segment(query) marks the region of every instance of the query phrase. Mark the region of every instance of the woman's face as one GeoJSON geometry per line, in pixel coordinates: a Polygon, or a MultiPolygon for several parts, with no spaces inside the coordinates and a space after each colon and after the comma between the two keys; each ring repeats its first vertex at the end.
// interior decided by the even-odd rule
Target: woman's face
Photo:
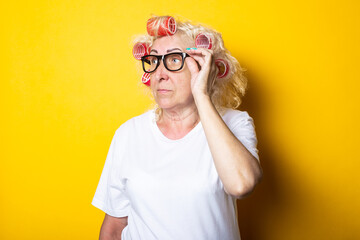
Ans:
{"type": "MultiPolygon", "coordinates": [[[[175,72],[166,70],[162,60],[156,71],[150,74],[151,84],[150,86],[155,100],[159,106],[161,108],[165,110],[180,110],[194,105],[194,101],[191,89],[191,74],[185,62],[181,70],[175,72]]],[[[155,55],[162,55],[174,52],[185,52],[185,48],[191,47],[191,41],[187,39],[179,34],[174,34],[176,35],[162,37],[155,40],[151,49],[150,54],[155,55]]]]}

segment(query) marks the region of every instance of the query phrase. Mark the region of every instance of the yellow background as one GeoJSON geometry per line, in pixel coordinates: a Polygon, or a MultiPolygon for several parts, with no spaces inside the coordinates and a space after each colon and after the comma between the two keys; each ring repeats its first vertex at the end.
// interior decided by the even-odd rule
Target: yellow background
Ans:
{"type": "Polygon", "coordinates": [[[253,1],[169,1],[78,1],[58,0],[54,1],[2,1],[0,6],[1,34],[1,93],[0,239],[97,239],[99,230],[104,214],[90,204],[98,182],[111,139],[118,126],[129,118],[142,113],[151,107],[151,101],[139,83],[141,74],[131,53],[133,35],[146,32],[146,20],[153,14],[170,14],[210,25],[222,33],[227,47],[247,70],[249,90],[241,109],[247,110],[254,119],[259,142],[260,157],[264,171],[264,179],[251,196],[239,202],[240,229],[244,240],[315,239],[360,239],[359,135],[360,37],[360,5],[356,0],[332,1],[253,1]]]}

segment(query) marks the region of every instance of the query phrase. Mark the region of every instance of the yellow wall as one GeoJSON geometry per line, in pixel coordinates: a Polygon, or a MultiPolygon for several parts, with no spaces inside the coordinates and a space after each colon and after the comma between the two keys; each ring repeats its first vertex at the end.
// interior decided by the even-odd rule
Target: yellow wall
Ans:
{"type": "Polygon", "coordinates": [[[358,176],[359,164],[359,118],[360,4],[356,1],[264,1],[178,1],[78,1],[58,0],[54,1],[7,1],[0,6],[1,38],[0,96],[1,100],[0,239],[96,239],[104,213],[90,205],[114,131],[124,121],[145,111],[152,104],[139,85],[140,76],[131,53],[131,39],[134,34],[145,33],[145,23],[151,13],[176,15],[209,25],[222,32],[227,47],[248,71],[250,88],[242,106],[254,118],[259,141],[260,156],[264,170],[264,178],[252,196],[239,202],[239,217],[243,239],[275,240],[302,239],[360,239],[360,192],[358,176]]]}

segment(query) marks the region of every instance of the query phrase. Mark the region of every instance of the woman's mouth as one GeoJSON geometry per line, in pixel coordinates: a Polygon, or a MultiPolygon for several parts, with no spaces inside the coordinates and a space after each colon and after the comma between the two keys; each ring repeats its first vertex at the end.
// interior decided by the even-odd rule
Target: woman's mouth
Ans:
{"type": "Polygon", "coordinates": [[[157,92],[160,93],[167,93],[171,91],[172,90],[166,89],[158,89],[157,92]]]}

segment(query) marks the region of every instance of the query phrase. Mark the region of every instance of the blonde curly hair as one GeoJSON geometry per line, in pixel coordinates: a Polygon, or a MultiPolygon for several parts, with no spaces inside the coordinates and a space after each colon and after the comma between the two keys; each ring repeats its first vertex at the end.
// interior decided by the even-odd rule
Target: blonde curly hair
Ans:
{"type": "MultiPolygon", "coordinates": [[[[237,109],[241,103],[241,97],[245,94],[247,87],[247,80],[244,74],[245,70],[241,67],[239,63],[230,53],[225,47],[221,34],[212,28],[204,26],[200,24],[194,24],[189,21],[185,21],[183,22],[178,19],[176,19],[177,28],[176,33],[186,36],[194,42],[198,34],[203,33],[210,37],[212,41],[213,59],[223,59],[229,64],[229,74],[224,78],[217,78],[215,74],[208,82],[208,92],[213,103],[218,111],[221,111],[225,108],[237,109]]],[[[157,33],[160,26],[164,19],[168,18],[170,16],[152,16],[152,22],[153,36],[147,35],[139,35],[134,40],[134,44],[139,42],[147,44],[150,49],[154,42],[154,41],[163,36],[158,36],[157,33]]],[[[214,62],[212,68],[217,68],[214,62]]]]}

